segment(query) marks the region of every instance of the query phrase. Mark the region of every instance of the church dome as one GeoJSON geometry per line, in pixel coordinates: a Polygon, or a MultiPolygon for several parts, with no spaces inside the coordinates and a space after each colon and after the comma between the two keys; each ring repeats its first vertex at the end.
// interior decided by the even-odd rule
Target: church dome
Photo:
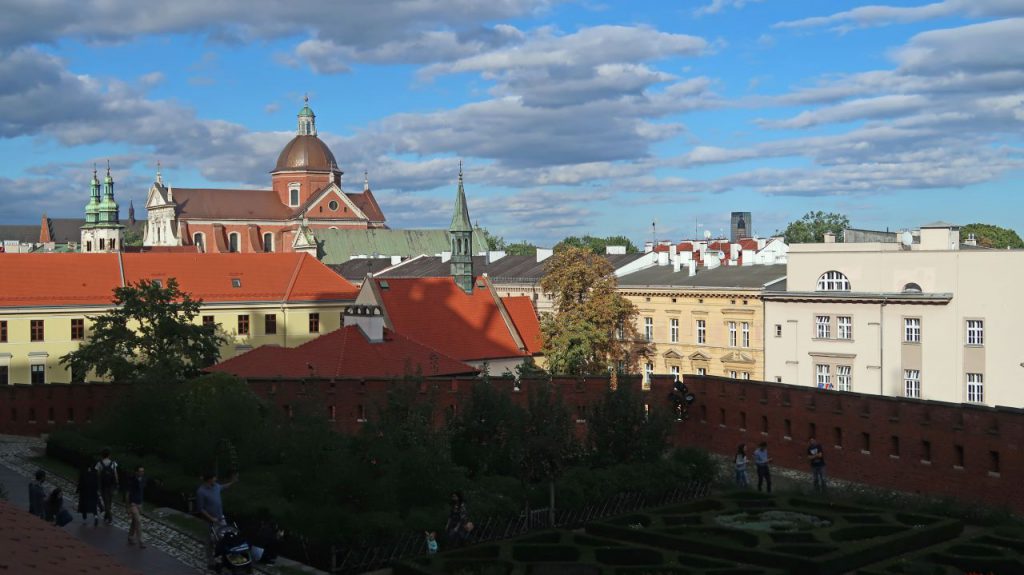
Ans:
{"type": "Polygon", "coordinates": [[[285,146],[278,158],[274,171],[308,170],[313,171],[338,171],[337,163],[333,154],[326,144],[315,135],[297,135],[285,146]]]}

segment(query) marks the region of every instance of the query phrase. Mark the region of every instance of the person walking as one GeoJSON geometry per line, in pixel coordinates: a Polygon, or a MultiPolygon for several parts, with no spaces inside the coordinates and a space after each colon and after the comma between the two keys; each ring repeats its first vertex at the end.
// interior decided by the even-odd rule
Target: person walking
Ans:
{"type": "Polygon", "coordinates": [[[771,459],[769,456],[766,442],[761,442],[758,447],[754,452],[754,461],[757,473],[757,485],[758,491],[762,491],[762,485],[766,483],[767,489],[767,493],[772,493],[772,488],[770,470],[769,466],[771,459]]]}
{"type": "Polygon", "coordinates": [[[78,480],[77,487],[78,505],[77,510],[82,516],[83,522],[87,522],[89,513],[93,515],[93,525],[98,527],[99,519],[98,511],[99,505],[99,478],[95,469],[96,459],[86,465],[80,470],[78,480]]]}
{"type": "Polygon", "coordinates": [[[144,549],[146,546],[143,541],[142,536],[141,513],[142,505],[144,497],[144,492],[146,484],[145,471],[142,466],[138,466],[134,474],[128,481],[126,496],[126,500],[130,521],[130,526],[128,534],[128,545],[137,544],[140,549],[144,549]]]}
{"type": "Polygon", "coordinates": [[[825,459],[822,447],[815,438],[810,438],[807,452],[807,456],[811,466],[814,490],[824,493],[826,489],[825,459]]]}
{"type": "Polygon", "coordinates": [[[44,484],[46,477],[46,473],[43,469],[36,470],[34,481],[30,483],[28,487],[29,495],[29,513],[45,520],[46,510],[46,496],[44,484]]]}
{"type": "Polygon", "coordinates": [[[736,453],[734,461],[735,465],[735,480],[738,487],[744,488],[748,487],[747,474],[748,458],[745,451],[745,444],[739,444],[736,453]]]}
{"type": "Polygon", "coordinates": [[[198,514],[210,525],[210,532],[206,542],[206,560],[209,567],[214,568],[215,534],[218,527],[226,524],[221,495],[222,490],[228,488],[238,480],[237,473],[229,482],[219,484],[217,474],[213,472],[203,474],[203,480],[197,489],[196,498],[198,514]]]}
{"type": "Polygon", "coordinates": [[[118,489],[119,481],[118,464],[112,459],[110,450],[106,448],[102,450],[100,461],[96,464],[95,469],[98,477],[101,500],[104,511],[104,520],[107,525],[111,525],[113,521],[113,515],[114,491],[118,489]]]}
{"type": "Polygon", "coordinates": [[[457,547],[466,539],[468,534],[467,525],[471,525],[463,494],[459,491],[455,491],[451,493],[450,502],[451,507],[445,529],[446,535],[446,545],[453,547],[457,547]]]}

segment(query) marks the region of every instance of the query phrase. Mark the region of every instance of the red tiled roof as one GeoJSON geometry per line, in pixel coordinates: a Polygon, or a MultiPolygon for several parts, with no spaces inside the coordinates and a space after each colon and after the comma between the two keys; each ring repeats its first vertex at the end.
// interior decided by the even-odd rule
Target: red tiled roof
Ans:
{"type": "Polygon", "coordinates": [[[223,372],[246,378],[272,378],[297,379],[310,377],[345,378],[399,377],[419,373],[425,376],[446,376],[478,373],[475,368],[385,328],[383,342],[369,342],[359,326],[348,326],[329,333],[295,348],[282,348],[275,346],[263,346],[210,367],[207,371],[223,372]]]}
{"type": "Polygon", "coordinates": [[[692,252],[694,248],[692,242],[680,242],[677,247],[677,252],[692,252]]]}
{"type": "Polygon", "coordinates": [[[540,353],[543,341],[536,311],[531,298],[526,296],[504,297],[502,301],[529,353],[534,354],[540,353]]]}
{"type": "Polygon", "coordinates": [[[529,356],[529,352],[520,350],[490,290],[475,283],[471,296],[461,290],[450,277],[430,278],[378,278],[374,280],[382,298],[382,304],[396,331],[462,361],[529,356]]]}
{"type": "Polygon", "coordinates": [[[0,307],[82,305],[104,305],[111,302],[114,288],[122,285],[119,257],[123,263],[124,280],[132,284],[142,279],[158,279],[177,278],[181,289],[207,302],[256,301],[303,301],[354,300],[358,291],[356,287],[306,253],[241,254],[151,253],[100,254],[4,254],[0,255],[0,307]],[[231,279],[240,279],[239,288],[233,287],[231,279]]]}
{"type": "Polygon", "coordinates": [[[758,251],[758,242],[756,239],[744,238],[745,239],[740,239],[738,243],[741,245],[742,249],[747,250],[751,250],[758,251]]]}
{"type": "Polygon", "coordinates": [[[118,563],[109,556],[81,541],[69,533],[22,510],[5,501],[0,500],[0,572],[15,574],[52,575],[85,574],[110,575],[141,575],[137,572],[118,563]]]}
{"type": "Polygon", "coordinates": [[[659,244],[654,246],[653,245],[652,251],[656,253],[661,252],[670,252],[670,246],[666,245],[659,244]]]}
{"type": "Polygon", "coordinates": [[[367,189],[366,191],[355,193],[345,193],[349,198],[367,217],[370,221],[377,222],[384,222],[385,218],[371,191],[367,189]]]}
{"type": "Polygon", "coordinates": [[[283,204],[275,190],[241,190],[172,188],[174,201],[178,204],[178,213],[182,218],[201,219],[260,220],[287,220],[293,217],[293,209],[283,204]]]}

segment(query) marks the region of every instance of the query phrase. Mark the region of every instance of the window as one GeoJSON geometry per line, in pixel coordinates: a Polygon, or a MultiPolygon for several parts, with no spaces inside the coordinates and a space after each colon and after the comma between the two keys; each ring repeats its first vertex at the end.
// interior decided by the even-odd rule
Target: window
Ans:
{"type": "Polygon", "coordinates": [[[264,317],[265,330],[265,335],[272,335],[276,334],[276,314],[266,314],[264,317]]]}
{"type": "Polygon", "coordinates": [[[31,384],[45,384],[45,364],[32,364],[30,368],[31,384]]]}
{"type": "Polygon", "coordinates": [[[913,343],[919,343],[921,340],[921,322],[920,318],[905,318],[904,321],[905,333],[904,342],[913,343]]]}
{"type": "Polygon", "coordinates": [[[670,371],[673,375],[674,376],[674,380],[678,382],[680,379],[680,367],[678,366],[670,366],[670,371]]]}
{"type": "Polygon", "coordinates": [[[653,340],[653,318],[649,317],[644,317],[644,335],[645,341],[649,342],[653,340]]]}
{"type": "Polygon", "coordinates": [[[816,364],[816,380],[818,388],[827,389],[832,389],[830,366],[826,364],[816,364]]]}
{"type": "Polygon", "coordinates": [[[202,316],[202,325],[205,326],[214,326],[215,324],[215,320],[213,315],[206,315],[202,316]]]}
{"type": "Polygon", "coordinates": [[[852,366],[846,365],[841,365],[836,367],[836,386],[839,391],[852,391],[852,366]]]}
{"type": "Polygon", "coordinates": [[[240,288],[241,286],[241,279],[239,278],[232,278],[231,281],[232,288],[240,288]]]}
{"type": "Polygon", "coordinates": [[[309,313],[309,333],[319,333],[320,329],[320,322],[319,313],[309,313]]]}
{"type": "Polygon", "coordinates": [[[273,252],[273,237],[272,233],[264,233],[262,237],[263,239],[263,251],[266,253],[273,252]]]}
{"type": "Polygon", "coordinates": [[[679,320],[676,318],[672,318],[670,321],[670,342],[675,343],[679,342],[679,320]]]}
{"type": "Polygon", "coordinates": [[[697,330],[696,335],[698,344],[704,344],[706,341],[706,320],[696,320],[697,330]]]}
{"type": "Polygon", "coordinates": [[[239,252],[239,241],[240,237],[237,232],[233,232],[229,234],[229,252],[235,253],[239,252]]]}
{"type": "Polygon", "coordinates": [[[837,316],[837,339],[849,340],[852,339],[852,316],[837,316]]]}
{"type": "Polygon", "coordinates": [[[339,203],[335,200],[332,200],[328,202],[328,208],[332,211],[337,211],[339,207],[339,203]]]}
{"type": "Polygon", "coordinates": [[[736,322],[728,322],[729,340],[729,347],[736,347],[737,343],[737,327],[736,322]]]}
{"type": "Polygon", "coordinates": [[[839,271],[829,271],[819,277],[817,285],[817,291],[850,291],[850,283],[847,277],[839,271]]]}
{"type": "Polygon", "coordinates": [[[781,337],[782,335],[782,325],[780,324],[775,324],[775,337],[781,337]]]}
{"type": "Polygon", "coordinates": [[[730,374],[729,377],[733,379],[737,379],[738,377],[738,372],[736,371],[730,371],[729,374],[730,374]]]}
{"type": "Polygon", "coordinates": [[[750,373],[745,371],[740,373],[740,379],[745,380],[750,380],[750,373]]]}
{"type": "Polygon", "coordinates": [[[654,369],[653,363],[647,362],[644,366],[644,378],[643,382],[646,386],[650,384],[652,375],[653,375],[654,369]]]}
{"type": "Polygon", "coordinates": [[[9,385],[9,367],[5,365],[0,366],[0,385],[9,385]]]}
{"type": "Polygon", "coordinates": [[[37,342],[44,341],[44,320],[30,320],[30,341],[37,342]]]}
{"type": "Polygon", "coordinates": [[[984,401],[983,388],[983,374],[977,373],[967,373],[967,401],[973,403],[981,403],[984,401]]]}
{"type": "Polygon", "coordinates": [[[289,190],[290,206],[299,206],[299,188],[293,188],[289,190]]]}
{"type": "Polygon", "coordinates": [[[700,376],[706,376],[707,372],[706,368],[700,367],[701,368],[697,368],[697,375],[700,376]]]}
{"type": "Polygon", "coordinates": [[[622,323],[619,323],[616,327],[615,336],[617,340],[622,340],[625,338],[624,327],[622,323]]]}
{"type": "Polygon", "coordinates": [[[249,335],[249,314],[242,314],[237,316],[237,330],[239,335],[249,335]]]}
{"type": "Polygon", "coordinates": [[[749,322],[743,322],[741,326],[742,330],[742,347],[746,348],[750,348],[750,326],[749,322]]]}
{"type": "Polygon", "coordinates": [[[83,340],[85,331],[84,324],[84,319],[76,318],[71,320],[71,340],[83,340]]]}
{"type": "Polygon", "coordinates": [[[205,251],[205,243],[204,234],[200,233],[194,233],[193,236],[193,242],[200,252],[205,251]]]}
{"type": "Polygon", "coordinates": [[[831,318],[828,316],[816,316],[816,337],[819,339],[826,339],[830,338],[830,328],[831,318]]]}
{"type": "Polygon", "coordinates": [[[904,373],[905,397],[910,398],[920,399],[921,393],[920,370],[912,369],[907,369],[904,373]]]}
{"type": "Polygon", "coordinates": [[[0,343],[6,343],[8,340],[8,325],[6,320],[2,320],[4,321],[0,321],[0,343]]]}
{"type": "Polygon", "coordinates": [[[984,341],[984,326],[982,320],[967,320],[967,344],[979,346],[983,345],[984,341]]]}
{"type": "Polygon", "coordinates": [[[99,250],[104,250],[106,246],[105,244],[105,240],[104,238],[100,238],[99,241],[99,250]]]}
{"type": "Polygon", "coordinates": [[[111,240],[110,238],[110,249],[112,250],[116,250],[117,240],[112,238],[111,240]]]}

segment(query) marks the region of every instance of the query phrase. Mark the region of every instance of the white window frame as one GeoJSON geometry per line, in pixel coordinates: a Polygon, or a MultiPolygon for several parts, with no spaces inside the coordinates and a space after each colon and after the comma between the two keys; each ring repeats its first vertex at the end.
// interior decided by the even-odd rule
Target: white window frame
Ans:
{"type": "Polygon", "coordinates": [[[670,343],[679,343],[679,322],[678,318],[670,318],[670,343]]]}
{"type": "Polygon", "coordinates": [[[205,233],[201,232],[195,232],[193,235],[193,244],[199,247],[200,251],[205,252],[206,250],[206,246],[205,233]]]}
{"type": "Polygon", "coordinates": [[[921,385],[920,370],[916,369],[904,369],[904,395],[908,398],[921,399],[921,385]]]}
{"type": "Polygon", "coordinates": [[[646,342],[652,342],[654,333],[653,321],[653,317],[644,317],[644,337],[646,342]]]}
{"type": "Polygon", "coordinates": [[[30,365],[30,369],[29,371],[30,375],[29,382],[34,384],[33,378],[33,374],[38,373],[42,373],[42,379],[41,383],[43,384],[47,383],[47,364],[44,362],[31,362],[30,365]]]}
{"type": "Polygon", "coordinates": [[[912,318],[908,317],[904,319],[904,343],[921,343],[921,318],[912,318]]]}
{"type": "Polygon", "coordinates": [[[831,333],[831,316],[823,315],[815,315],[816,333],[816,339],[830,339],[831,333]]]}
{"type": "Polygon", "coordinates": [[[652,362],[646,362],[644,366],[643,380],[643,384],[649,387],[651,382],[654,371],[654,366],[652,362]]]}
{"type": "Polygon", "coordinates": [[[831,370],[831,366],[827,364],[816,364],[816,383],[818,388],[825,389],[832,389],[831,370]]]}
{"type": "Polygon", "coordinates": [[[852,391],[852,366],[848,365],[836,365],[835,374],[836,389],[840,391],[852,391]]]}
{"type": "Polygon", "coordinates": [[[966,390],[968,403],[984,403],[984,374],[978,373],[967,373],[967,385],[966,390]]]}
{"type": "Polygon", "coordinates": [[[301,197],[300,188],[296,187],[289,187],[289,206],[294,207],[298,206],[300,202],[301,197]]]}
{"type": "Polygon", "coordinates": [[[738,372],[734,370],[732,370],[728,373],[730,374],[729,377],[733,379],[738,379],[738,372]]]}
{"type": "Polygon", "coordinates": [[[241,253],[241,237],[239,232],[230,232],[228,235],[228,247],[229,253],[241,253]],[[238,249],[232,249],[232,238],[234,238],[234,247],[238,249]]]}
{"type": "Polygon", "coordinates": [[[702,376],[706,376],[707,374],[707,369],[703,367],[698,367],[697,370],[697,375],[702,376]]]}
{"type": "Polygon", "coordinates": [[[270,253],[274,252],[274,240],[273,233],[267,232],[262,234],[264,253],[270,253]],[[269,250],[268,247],[268,238],[269,240],[269,250]]]}
{"type": "Polygon", "coordinates": [[[737,322],[733,321],[728,322],[729,338],[729,347],[737,347],[737,322]]]}
{"type": "Polygon", "coordinates": [[[696,322],[696,334],[697,344],[706,344],[706,320],[698,319],[696,322]]]}
{"type": "Polygon", "coordinates": [[[984,346],[984,321],[979,319],[970,319],[966,321],[967,330],[966,337],[967,345],[976,346],[984,346]]]}
{"type": "Polygon", "coordinates": [[[670,373],[674,375],[675,379],[675,381],[679,381],[681,373],[680,372],[680,367],[677,365],[672,365],[674,366],[670,366],[670,373]]]}
{"type": "Polygon", "coordinates": [[[750,322],[742,322],[741,326],[742,344],[742,348],[750,348],[750,322]]]}
{"type": "Polygon", "coordinates": [[[837,330],[837,339],[846,340],[852,340],[852,316],[836,316],[837,330]]]}
{"type": "Polygon", "coordinates": [[[740,379],[745,380],[750,380],[750,373],[745,371],[740,373],[741,376],[740,379]]]}
{"type": "Polygon", "coordinates": [[[831,270],[819,276],[817,284],[817,291],[851,291],[850,283],[847,277],[839,271],[831,270]]]}

